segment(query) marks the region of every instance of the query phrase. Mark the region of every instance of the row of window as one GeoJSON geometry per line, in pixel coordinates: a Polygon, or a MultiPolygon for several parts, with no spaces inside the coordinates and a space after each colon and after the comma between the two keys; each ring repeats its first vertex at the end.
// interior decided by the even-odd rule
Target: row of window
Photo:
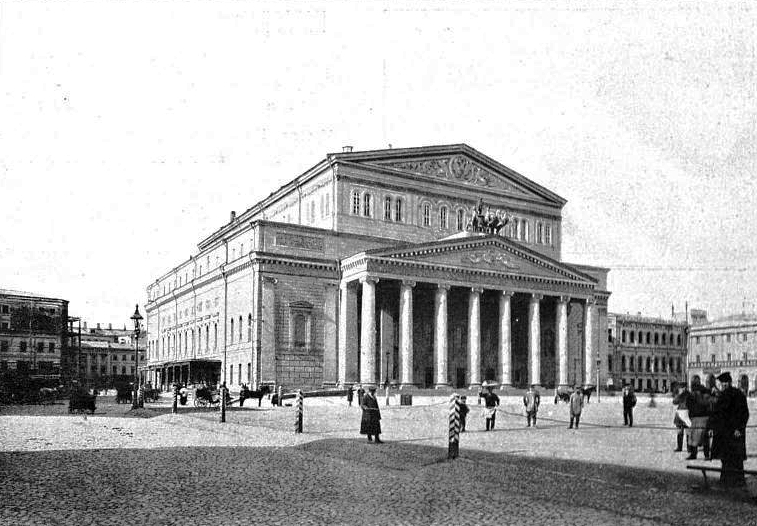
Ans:
{"type": "MultiPolygon", "coordinates": [[[[646,381],[646,391],[653,392],[661,391],[666,393],[668,388],[667,379],[648,379],[646,381]]],[[[635,390],[640,392],[645,390],[644,387],[644,380],[640,378],[635,379],[633,378],[622,378],[623,385],[628,385],[634,387],[635,390]]]]}
{"type": "Polygon", "coordinates": [[[305,207],[308,221],[309,223],[314,224],[317,218],[316,209],[318,203],[320,218],[325,219],[330,215],[330,193],[324,193],[309,202],[305,207]]]}
{"type": "MultiPolygon", "coordinates": [[[[203,275],[203,265],[201,262],[195,270],[193,267],[191,275],[187,269],[183,274],[178,274],[174,280],[164,282],[160,291],[156,288],[153,293],[153,299],[166,294],[189,283],[190,281],[203,275]]],[[[241,243],[230,247],[229,261],[233,261],[245,255],[245,243],[241,243]]],[[[211,256],[206,256],[205,263],[206,272],[211,271],[211,256]]],[[[219,255],[215,255],[215,266],[212,268],[218,268],[221,264],[221,259],[219,255]]]]}
{"type": "Polygon", "coordinates": [[[646,358],[641,356],[637,357],[621,355],[621,372],[631,371],[644,372],[668,372],[668,368],[672,372],[682,373],[682,364],[680,358],[653,357],[647,356],[646,358]]]}
{"type": "MultiPolygon", "coordinates": [[[[10,352],[10,342],[6,340],[2,340],[0,343],[0,352],[10,352]]],[[[19,341],[19,352],[27,352],[28,345],[26,341],[19,341]]],[[[37,342],[36,351],[39,353],[45,353],[45,342],[37,342]]],[[[47,348],[49,353],[55,353],[56,349],[56,344],[53,342],[49,342],[47,348]]]]}
{"type": "MultiPolygon", "coordinates": [[[[121,355],[121,361],[135,361],[135,356],[132,352],[131,354],[125,354],[121,355]]],[[[97,360],[98,355],[89,355],[90,362],[98,361],[97,360]]],[[[103,362],[107,361],[107,354],[101,354],[99,359],[103,362]]],[[[112,355],[114,361],[118,361],[118,355],[112,355]]],[[[144,360],[144,354],[140,354],[140,360],[144,360]]]]}
{"type": "MultiPolygon", "coordinates": [[[[226,380],[227,385],[229,386],[234,384],[235,374],[234,372],[235,368],[235,364],[230,364],[229,369],[228,376],[226,380]]],[[[243,383],[242,374],[242,364],[237,364],[236,368],[237,372],[236,379],[236,384],[240,385],[243,383]]],[[[251,363],[248,362],[246,368],[246,383],[249,384],[252,382],[251,369],[251,363]]]]}
{"type": "MultiPolygon", "coordinates": [[[[732,343],[732,334],[724,334],[720,335],[709,335],[710,343],[716,343],[718,336],[720,337],[721,341],[728,343],[732,343]]],[[[736,342],[745,342],[749,341],[748,333],[736,333],[736,342]]],[[[701,336],[694,336],[694,344],[699,345],[701,336]]]]}
{"type": "MultiPolygon", "coordinates": [[[[675,341],[675,346],[682,347],[682,337],[679,333],[678,335],[654,332],[655,333],[639,331],[631,331],[621,330],[621,342],[624,343],[654,345],[673,346],[675,341]]],[[[610,331],[609,336],[609,341],[612,342],[612,335],[610,331]]]]}
{"type": "MultiPolygon", "coordinates": [[[[135,370],[134,366],[129,367],[127,372],[127,366],[121,366],[121,375],[134,375],[135,370]]],[[[100,374],[105,375],[107,370],[107,366],[100,366],[100,374]]],[[[112,375],[118,375],[118,366],[112,366],[112,375]]],[[[97,366],[93,365],[90,368],[91,374],[97,374],[97,366]]]]}
{"type": "MultiPolygon", "coordinates": [[[[744,351],[741,355],[741,361],[748,361],[748,353],[744,351]]],[[[724,361],[731,362],[732,360],[732,353],[727,353],[724,361]]],[[[716,359],[716,354],[710,354],[710,362],[714,362],[721,361],[716,359]]],[[[695,363],[701,363],[700,355],[696,354],[695,357],[695,363]]]]}

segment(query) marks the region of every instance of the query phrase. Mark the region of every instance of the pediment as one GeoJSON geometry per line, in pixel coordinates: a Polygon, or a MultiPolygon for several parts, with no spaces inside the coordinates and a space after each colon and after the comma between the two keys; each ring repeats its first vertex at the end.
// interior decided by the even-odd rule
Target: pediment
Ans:
{"type": "Polygon", "coordinates": [[[454,145],[434,147],[376,151],[363,155],[356,153],[350,160],[364,166],[372,166],[401,174],[445,180],[450,182],[507,194],[514,197],[527,198],[561,206],[565,204],[564,199],[520,174],[472,148],[466,145],[454,145]]]}
{"type": "Polygon", "coordinates": [[[593,278],[568,265],[551,259],[524,247],[511,240],[498,236],[475,234],[469,237],[386,249],[373,250],[366,253],[369,257],[387,260],[400,260],[405,263],[416,263],[423,266],[430,265],[465,270],[494,272],[512,275],[526,276],[591,283],[596,282],[593,278]]]}

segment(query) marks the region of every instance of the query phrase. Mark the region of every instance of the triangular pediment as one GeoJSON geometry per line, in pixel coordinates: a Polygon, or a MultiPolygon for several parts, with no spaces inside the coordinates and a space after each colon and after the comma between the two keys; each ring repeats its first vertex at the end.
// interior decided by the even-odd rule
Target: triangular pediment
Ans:
{"type": "Polygon", "coordinates": [[[397,150],[383,150],[368,152],[356,152],[337,156],[346,161],[391,171],[398,174],[449,181],[449,182],[482,189],[561,206],[565,204],[564,199],[520,174],[489,157],[466,145],[458,145],[412,148],[397,150]]]}
{"type": "Polygon", "coordinates": [[[492,272],[540,278],[564,280],[593,284],[595,279],[566,264],[554,260],[527,248],[512,240],[494,235],[471,234],[467,236],[433,242],[367,251],[366,256],[377,259],[398,260],[407,263],[492,272]]]}

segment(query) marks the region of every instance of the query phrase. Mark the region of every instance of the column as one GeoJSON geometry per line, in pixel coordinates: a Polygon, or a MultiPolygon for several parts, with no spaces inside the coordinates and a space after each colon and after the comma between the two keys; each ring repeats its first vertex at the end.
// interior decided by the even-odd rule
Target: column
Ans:
{"type": "Polygon", "coordinates": [[[342,387],[357,382],[357,344],[358,340],[357,305],[357,290],[353,283],[347,282],[341,282],[340,288],[338,361],[337,366],[339,383],[342,387]]]}
{"type": "Polygon", "coordinates": [[[556,324],[556,344],[558,371],[558,387],[568,387],[568,355],[567,314],[567,306],[570,298],[566,296],[560,296],[557,303],[556,324]]]}
{"type": "Polygon", "coordinates": [[[386,382],[392,380],[392,368],[395,324],[392,311],[392,306],[388,300],[391,298],[382,298],[379,321],[379,360],[380,364],[379,369],[379,375],[382,385],[386,382]]]}
{"type": "Polygon", "coordinates": [[[434,315],[435,327],[434,350],[435,387],[438,388],[444,387],[449,385],[448,378],[448,297],[449,285],[443,284],[439,284],[435,294],[434,305],[434,315]]]}
{"type": "Polygon", "coordinates": [[[480,348],[480,297],[483,291],[481,288],[472,288],[469,295],[469,305],[468,314],[469,321],[468,334],[469,376],[470,380],[469,385],[470,389],[481,385],[480,372],[481,365],[480,348]]]}
{"type": "Polygon", "coordinates": [[[585,348],[584,361],[585,369],[584,384],[590,384],[596,380],[595,371],[595,362],[593,344],[593,331],[594,315],[595,301],[591,298],[586,301],[584,312],[584,342],[585,348]]]}
{"type": "Polygon", "coordinates": [[[400,300],[399,323],[400,327],[399,342],[400,388],[413,386],[413,288],[416,282],[410,281],[402,281],[400,291],[400,300]]]}
{"type": "Polygon", "coordinates": [[[376,300],[376,288],[377,278],[367,276],[359,279],[362,286],[361,323],[360,348],[360,382],[365,385],[376,384],[376,318],[375,314],[376,300]]]}
{"type": "Polygon", "coordinates": [[[512,366],[511,343],[511,300],[513,293],[508,291],[502,291],[499,300],[499,353],[500,375],[500,382],[503,387],[512,385],[512,366]]]}
{"type": "Polygon", "coordinates": [[[540,386],[540,300],[544,297],[540,294],[531,294],[529,309],[529,384],[540,386]]]}

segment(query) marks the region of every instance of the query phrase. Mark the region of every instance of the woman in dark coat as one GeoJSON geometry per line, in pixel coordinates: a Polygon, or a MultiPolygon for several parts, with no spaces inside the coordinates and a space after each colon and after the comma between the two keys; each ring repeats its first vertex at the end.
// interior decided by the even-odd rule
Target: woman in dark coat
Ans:
{"type": "Polygon", "coordinates": [[[743,471],[743,463],[746,458],[745,437],[745,430],[749,415],[746,399],[742,391],[731,386],[732,381],[730,373],[726,372],[716,378],[721,384],[721,391],[715,403],[711,424],[713,431],[712,457],[722,461],[721,484],[727,487],[742,486],[746,484],[743,471]]]}
{"type": "Polygon", "coordinates": [[[373,442],[373,436],[375,436],[375,443],[379,444],[383,442],[378,438],[381,432],[380,421],[381,417],[377,399],[375,394],[376,390],[376,386],[370,386],[367,393],[362,397],[361,405],[362,415],[360,430],[360,434],[367,435],[368,441],[373,442]]]}

